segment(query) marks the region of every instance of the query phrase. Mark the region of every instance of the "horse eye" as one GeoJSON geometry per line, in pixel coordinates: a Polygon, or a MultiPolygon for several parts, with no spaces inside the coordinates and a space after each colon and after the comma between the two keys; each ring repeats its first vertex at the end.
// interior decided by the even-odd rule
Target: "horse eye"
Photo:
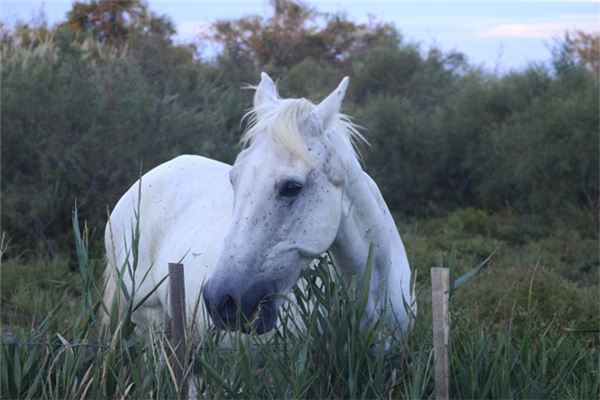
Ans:
{"type": "Polygon", "coordinates": [[[285,197],[293,197],[297,196],[300,192],[302,190],[303,186],[302,184],[295,181],[286,181],[283,185],[280,190],[279,195],[285,197]]]}

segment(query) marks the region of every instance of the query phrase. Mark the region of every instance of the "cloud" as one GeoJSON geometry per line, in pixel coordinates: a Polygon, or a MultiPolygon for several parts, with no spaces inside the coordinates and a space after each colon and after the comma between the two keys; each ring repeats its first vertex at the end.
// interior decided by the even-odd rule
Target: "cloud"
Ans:
{"type": "Polygon", "coordinates": [[[489,28],[477,30],[474,35],[481,38],[512,39],[520,38],[527,39],[536,39],[534,38],[546,39],[562,35],[564,32],[573,30],[594,31],[598,32],[599,27],[598,17],[591,15],[564,14],[553,19],[529,21],[514,23],[510,23],[498,24],[489,28]]]}
{"type": "Polygon", "coordinates": [[[565,31],[563,25],[555,23],[539,23],[535,24],[505,24],[496,26],[492,28],[478,31],[476,36],[491,38],[548,38],[560,34],[565,31]]]}

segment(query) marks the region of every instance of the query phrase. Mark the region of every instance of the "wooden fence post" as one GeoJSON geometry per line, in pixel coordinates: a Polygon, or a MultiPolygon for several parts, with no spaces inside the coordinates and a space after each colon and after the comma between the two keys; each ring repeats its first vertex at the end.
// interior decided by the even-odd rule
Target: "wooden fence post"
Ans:
{"type": "Polygon", "coordinates": [[[446,268],[431,268],[432,290],[433,339],[435,367],[434,371],[435,375],[436,400],[446,400],[450,399],[450,380],[449,345],[449,308],[448,304],[449,294],[449,270],[446,268]]]}
{"type": "Polygon", "coordinates": [[[171,341],[171,345],[174,349],[176,358],[172,364],[174,371],[176,380],[177,388],[182,399],[187,397],[187,385],[183,379],[184,369],[187,363],[186,362],[187,345],[186,340],[186,318],[185,285],[183,264],[177,263],[169,263],[170,300],[171,312],[171,341]]]}

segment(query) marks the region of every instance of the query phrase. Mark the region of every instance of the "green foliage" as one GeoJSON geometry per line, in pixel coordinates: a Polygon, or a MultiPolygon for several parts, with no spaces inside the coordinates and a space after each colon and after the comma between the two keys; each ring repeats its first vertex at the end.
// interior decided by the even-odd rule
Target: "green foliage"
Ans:
{"type": "Polygon", "coordinates": [[[561,327],[600,327],[600,315],[598,311],[598,284],[600,276],[600,255],[597,235],[586,236],[575,226],[569,227],[561,221],[555,221],[562,229],[553,230],[537,222],[537,231],[520,222],[524,217],[508,213],[490,214],[474,209],[461,209],[446,216],[437,218],[420,219],[410,222],[398,221],[412,267],[416,269],[419,284],[426,284],[431,266],[449,266],[457,277],[468,272],[475,265],[495,251],[487,267],[462,288],[455,293],[455,304],[459,304],[463,312],[480,322],[506,327],[514,314],[513,306],[517,303],[517,311],[526,310],[530,288],[534,296],[537,318],[545,324],[555,324],[561,327]]]}
{"type": "Polygon", "coordinates": [[[17,43],[3,48],[2,91],[3,116],[2,121],[3,142],[2,151],[2,225],[9,233],[15,251],[48,251],[53,255],[63,252],[67,246],[68,215],[75,199],[88,213],[83,217],[99,228],[106,216],[107,207],[115,203],[121,193],[138,177],[141,165],[146,170],[181,153],[203,154],[228,161],[233,160],[243,107],[239,91],[227,90],[216,81],[213,74],[196,64],[188,50],[177,48],[148,36],[140,36],[134,49],[106,47],[88,39],[81,41],[67,31],[58,30],[55,41],[45,41],[34,47],[23,47],[17,43]]]}
{"type": "MultiPolygon", "coordinates": [[[[3,29],[2,38],[2,225],[12,242],[7,255],[63,254],[68,247],[69,213],[76,198],[92,228],[102,229],[107,210],[143,171],[182,153],[200,154],[228,162],[235,158],[242,114],[249,105],[251,93],[239,91],[242,84],[255,82],[259,71],[264,69],[279,77],[282,96],[305,96],[317,101],[336,85],[342,75],[351,75],[353,81],[346,103],[347,113],[366,129],[371,146],[363,149],[365,168],[379,184],[391,209],[406,215],[441,213],[467,206],[490,210],[509,209],[541,220],[585,210],[598,211],[598,78],[578,53],[565,49],[554,56],[554,70],[540,63],[499,77],[470,66],[462,54],[430,48],[427,53],[418,45],[406,42],[394,26],[382,23],[358,24],[341,15],[325,15],[298,2],[272,1],[273,15],[218,22],[211,38],[223,47],[214,61],[203,61],[193,46],[174,45],[172,23],[165,17],[157,17],[140,1],[116,2],[102,1],[75,3],[67,21],[52,28],[22,24],[11,30],[3,29]]],[[[94,234],[90,244],[97,246],[102,235],[94,234]]],[[[590,223],[597,231],[597,218],[590,223]]]]}
{"type": "Polygon", "coordinates": [[[558,79],[550,84],[546,91],[533,101],[528,109],[524,112],[513,113],[508,122],[491,135],[491,139],[502,159],[511,160],[495,169],[495,173],[489,167],[489,175],[491,182],[498,178],[506,184],[504,192],[513,195],[506,200],[525,210],[553,210],[575,204],[579,204],[592,210],[598,209],[598,155],[599,149],[597,128],[600,123],[598,113],[598,81],[583,77],[589,74],[581,70],[571,72],[567,76],[559,75],[558,79]],[[518,153],[526,156],[517,157],[518,153]]]}
{"type": "Polygon", "coordinates": [[[175,32],[173,25],[169,20],[150,13],[146,5],[139,0],[123,0],[119,1],[101,0],[93,0],[89,2],[74,2],[67,16],[68,20],[63,24],[71,30],[77,32],[85,32],[101,43],[120,44],[128,40],[131,35],[138,31],[156,33],[162,36],[168,36],[175,32]]]}
{"type": "MultiPolygon", "coordinates": [[[[324,259],[314,274],[305,276],[307,292],[295,292],[300,309],[283,308],[280,318],[291,323],[293,311],[308,330],[300,334],[285,324],[272,339],[231,337],[232,350],[221,351],[222,335],[202,331],[184,370],[202,373],[201,397],[317,398],[330,397],[433,397],[428,277],[430,266],[450,266],[458,277],[498,249],[486,268],[452,296],[452,384],[457,398],[597,398],[599,393],[598,314],[599,255],[598,248],[599,176],[597,38],[584,35],[568,36],[549,62],[499,76],[470,66],[463,54],[429,49],[407,42],[391,24],[358,24],[341,15],[326,15],[297,2],[273,0],[273,15],[217,22],[213,38],[223,49],[214,60],[207,60],[192,46],[173,44],[173,24],[165,17],[155,16],[142,1],[76,3],[66,22],[50,28],[43,24],[19,24],[12,31],[2,28],[1,223],[10,240],[1,265],[2,324],[0,390],[5,398],[172,398],[178,394],[172,378],[172,349],[160,329],[133,336],[131,293],[100,305],[99,260],[102,233],[107,210],[142,172],[182,153],[195,153],[231,163],[239,149],[240,120],[252,96],[239,87],[255,81],[262,69],[278,77],[281,95],[319,100],[347,74],[353,79],[344,110],[366,129],[370,146],[363,149],[366,170],[374,177],[398,218],[411,263],[418,270],[419,318],[410,337],[392,339],[381,323],[360,329],[361,297],[339,285],[324,259]],[[72,252],[70,215],[75,199],[91,229],[81,231],[75,218],[76,250],[72,252]],[[96,329],[99,310],[113,310],[107,330],[96,329]],[[318,306],[306,307],[308,298],[318,306]]],[[[135,262],[122,268],[122,275],[136,268],[135,262]]]]}
{"type": "MultiPolygon", "coordinates": [[[[194,338],[184,364],[184,373],[196,387],[198,398],[380,398],[384,397],[429,398],[434,395],[431,326],[431,314],[426,301],[429,296],[427,285],[419,285],[419,316],[409,336],[391,335],[381,320],[361,325],[368,285],[345,287],[324,257],[314,270],[301,276],[307,289],[293,291],[297,306],[285,302],[280,314],[283,323],[272,337],[244,336],[189,327],[189,338],[194,338]]],[[[167,335],[159,327],[135,337],[129,316],[133,305],[131,297],[124,299],[121,309],[114,309],[107,329],[96,329],[100,294],[95,282],[96,267],[87,251],[85,230],[80,234],[76,216],[74,222],[80,267],[81,304],[71,320],[57,323],[57,318],[65,304],[60,302],[35,329],[2,336],[0,344],[2,369],[0,383],[3,395],[9,398],[37,398],[52,399],[70,397],[97,398],[175,398],[179,391],[172,372],[175,361],[167,335]]],[[[580,339],[581,333],[566,331],[540,311],[549,294],[536,290],[536,281],[547,282],[538,274],[527,278],[524,298],[511,296],[509,313],[501,325],[489,324],[493,318],[472,313],[473,301],[460,298],[478,281],[499,282],[489,276],[478,277],[452,296],[451,354],[453,397],[461,398],[596,398],[600,387],[598,345],[580,339]]],[[[469,227],[469,211],[464,211],[465,218],[456,216],[448,229],[456,230],[458,226],[469,227]]],[[[582,334],[597,341],[597,333],[582,334]]],[[[124,274],[137,263],[123,267],[124,274]]],[[[133,254],[137,242],[134,229],[133,254]]],[[[507,300],[500,298],[497,305],[507,300]]]]}
{"type": "MultiPolygon", "coordinates": [[[[509,327],[507,331],[492,334],[481,328],[478,333],[473,334],[467,339],[456,333],[452,335],[453,384],[456,398],[536,398],[571,397],[577,392],[576,398],[589,399],[597,397],[599,389],[598,366],[597,360],[590,359],[586,349],[578,346],[572,338],[545,331],[538,326],[533,315],[531,322],[523,331],[517,334],[509,327]]],[[[473,332],[477,332],[477,327],[473,326],[473,332]]]]}
{"type": "Polygon", "coordinates": [[[50,328],[54,329],[70,320],[77,306],[81,290],[82,281],[79,276],[71,272],[67,260],[59,258],[50,260],[41,258],[35,260],[19,258],[14,258],[3,262],[0,270],[2,277],[0,288],[2,307],[2,325],[14,329],[27,326],[36,326],[44,320],[55,305],[62,304],[61,311],[50,328]]]}

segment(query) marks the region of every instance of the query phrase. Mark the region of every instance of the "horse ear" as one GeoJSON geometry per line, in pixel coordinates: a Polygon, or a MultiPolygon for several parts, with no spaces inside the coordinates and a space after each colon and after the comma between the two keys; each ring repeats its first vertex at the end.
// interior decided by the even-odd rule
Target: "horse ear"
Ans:
{"type": "Polygon", "coordinates": [[[342,80],[338,87],[326,98],[320,103],[316,107],[311,113],[311,117],[316,124],[320,131],[324,130],[329,124],[335,116],[339,113],[343,99],[347,89],[350,77],[346,76],[342,80]]]}
{"type": "Polygon", "coordinates": [[[258,108],[265,105],[268,102],[275,101],[278,97],[276,87],[272,79],[265,72],[261,72],[261,80],[259,84],[256,88],[254,99],[254,108],[258,108]]]}

